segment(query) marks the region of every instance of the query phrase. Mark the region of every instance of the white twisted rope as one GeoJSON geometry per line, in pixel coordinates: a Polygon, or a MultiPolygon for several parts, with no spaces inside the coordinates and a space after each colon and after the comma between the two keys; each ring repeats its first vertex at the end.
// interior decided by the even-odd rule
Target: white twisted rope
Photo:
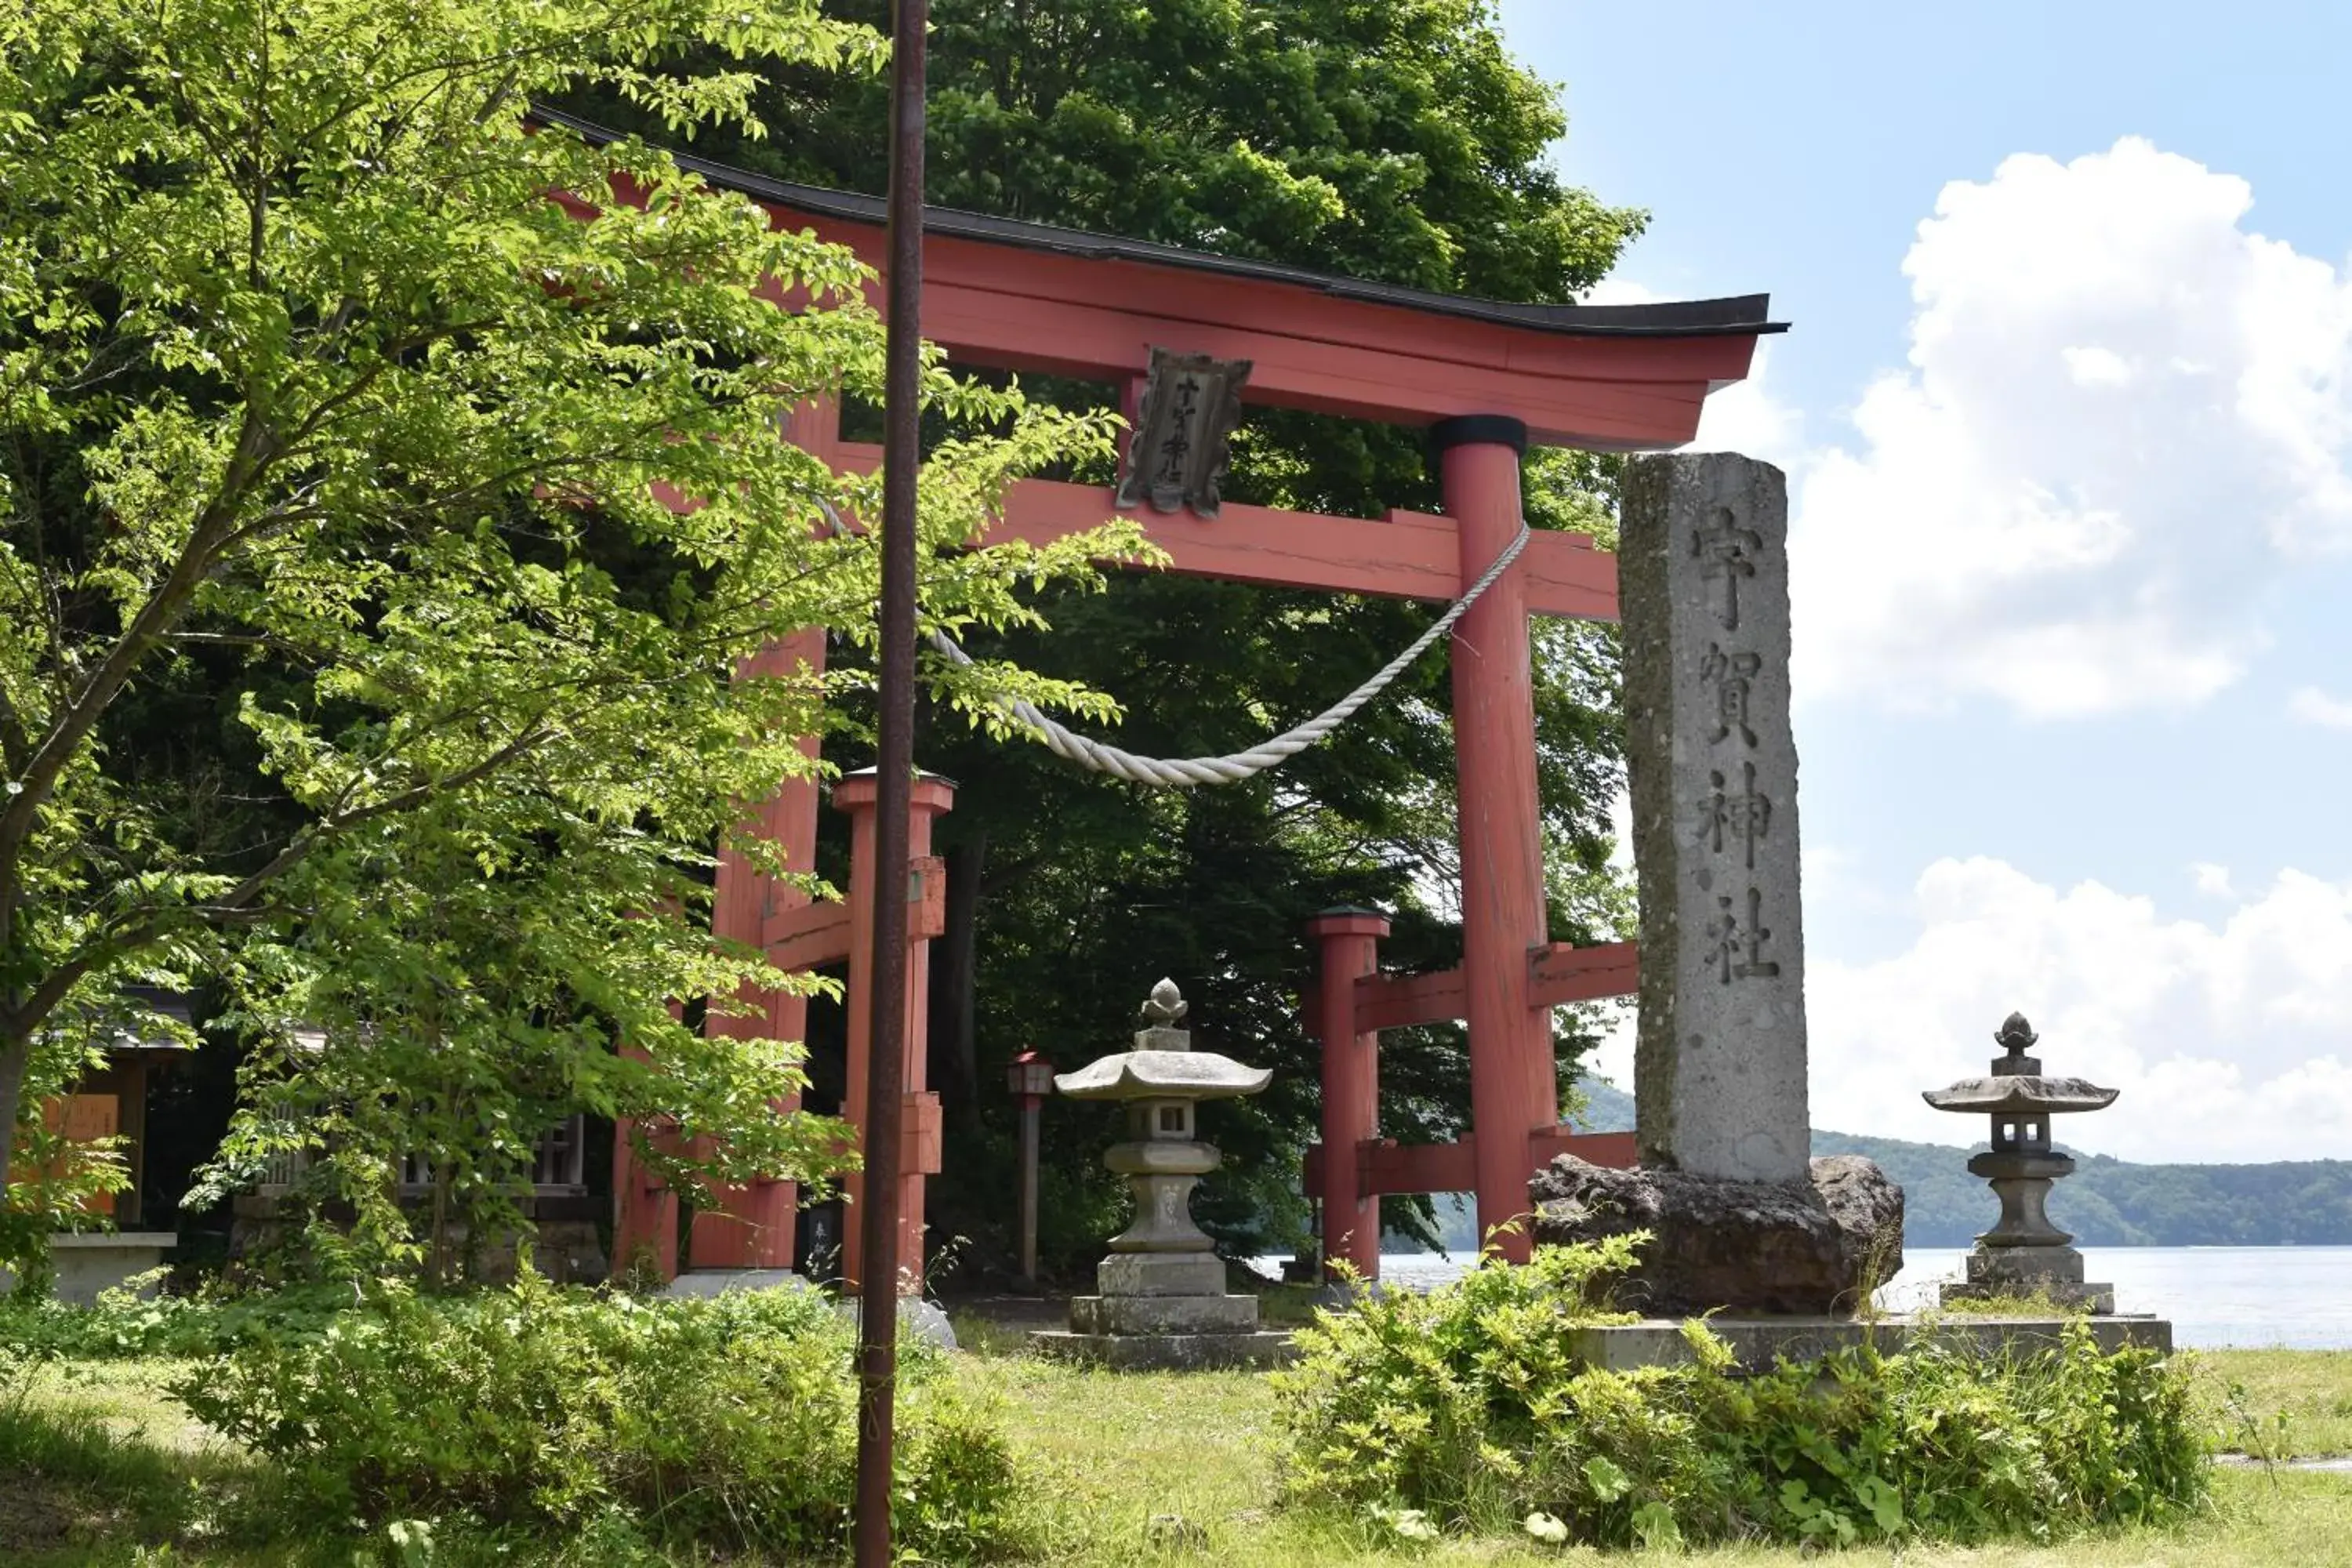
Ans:
{"type": "MultiPolygon", "coordinates": [[[[1187,787],[1238,782],[1277,765],[1320,741],[1384,689],[1465,614],[1520,554],[1530,534],[1523,518],[1516,534],[1490,566],[1446,612],[1409,646],[1341,700],[1301,724],[1245,752],[1223,756],[1170,760],[1143,757],[1076,733],[1023,700],[1000,700],[998,706],[1010,711],[1057,754],[1088,768],[1130,781],[1158,787],[1187,787]]],[[[954,663],[969,668],[971,659],[945,632],[931,632],[932,646],[954,663]]]]}

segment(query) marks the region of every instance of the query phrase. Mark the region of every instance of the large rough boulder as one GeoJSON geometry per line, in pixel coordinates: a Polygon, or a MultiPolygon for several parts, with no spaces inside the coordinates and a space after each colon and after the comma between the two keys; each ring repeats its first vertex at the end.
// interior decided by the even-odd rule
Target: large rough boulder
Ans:
{"type": "Polygon", "coordinates": [[[1852,1311],[1875,1279],[1900,1263],[1903,1204],[1902,1191],[1870,1161],[1853,1156],[1812,1160],[1809,1183],[1743,1183],[1664,1170],[1604,1168],[1561,1154],[1530,1182],[1538,1244],[1582,1243],[1642,1229],[1653,1234],[1637,1271],[1616,1285],[1619,1306],[1652,1316],[1687,1316],[1720,1308],[1737,1312],[1813,1314],[1852,1311]]]}

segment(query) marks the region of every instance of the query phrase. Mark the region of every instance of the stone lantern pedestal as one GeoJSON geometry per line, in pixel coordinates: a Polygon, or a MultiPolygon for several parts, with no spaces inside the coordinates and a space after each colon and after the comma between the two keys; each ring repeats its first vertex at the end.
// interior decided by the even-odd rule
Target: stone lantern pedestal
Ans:
{"type": "Polygon", "coordinates": [[[1259,1093],[1270,1080],[1271,1071],[1248,1068],[1220,1055],[1192,1050],[1189,1032],[1176,1026],[1188,1008],[1171,982],[1162,980],[1146,1005],[1147,1026],[1134,1036],[1134,1047],[1055,1079],[1065,1097],[1119,1100],[1127,1106],[1128,1139],[1107,1151],[1105,1166],[1128,1179],[1136,1204],[1134,1223],[1109,1242],[1110,1253],[1097,1268],[1097,1294],[1072,1299],[1069,1331],[1039,1331],[1032,1341],[1045,1352],[1125,1369],[1197,1368],[1266,1364],[1286,1357],[1288,1335],[1259,1330],[1256,1297],[1225,1290],[1225,1266],[1189,1214],[1192,1189],[1221,1163],[1218,1150],[1195,1139],[1194,1108],[1200,1100],[1259,1093]]]}

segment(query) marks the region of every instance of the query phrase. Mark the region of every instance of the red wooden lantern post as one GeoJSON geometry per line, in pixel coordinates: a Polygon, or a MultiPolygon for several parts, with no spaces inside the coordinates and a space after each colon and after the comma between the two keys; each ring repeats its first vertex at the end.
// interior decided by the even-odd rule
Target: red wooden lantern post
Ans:
{"type": "Polygon", "coordinates": [[[1041,1110],[1043,1099],[1054,1092],[1055,1066],[1032,1047],[1014,1056],[1007,1069],[1007,1087],[1020,1108],[1020,1189],[1019,1283],[1024,1289],[1035,1288],[1037,1277],[1036,1244],[1038,1206],[1038,1176],[1041,1110]]]}

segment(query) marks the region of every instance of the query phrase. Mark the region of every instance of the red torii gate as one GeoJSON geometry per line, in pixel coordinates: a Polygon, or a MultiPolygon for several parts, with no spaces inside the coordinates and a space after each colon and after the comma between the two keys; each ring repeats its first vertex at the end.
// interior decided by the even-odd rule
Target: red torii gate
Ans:
{"type": "MultiPolygon", "coordinates": [[[[963,365],[1066,374],[1125,385],[1131,415],[1152,347],[1251,362],[1246,401],[1428,428],[1440,464],[1444,514],[1395,511],[1373,521],[1228,503],[1218,519],[1143,512],[1146,530],[1181,574],[1437,601],[1454,601],[1507,547],[1520,525],[1519,461],[1528,442],[1615,451],[1675,447],[1693,438],[1706,394],[1748,374],[1758,337],[1774,331],[1765,297],[1617,307],[1507,305],[1331,277],[1297,268],[936,208],[927,214],[923,333],[963,365]]],[[[1568,1136],[1558,1120],[1549,1008],[1564,1001],[1632,994],[1637,967],[1630,943],[1580,951],[1548,945],[1535,768],[1528,615],[1617,618],[1615,561],[1581,534],[1540,531],[1457,626],[1451,647],[1463,876],[1465,963],[1445,974],[1390,978],[1376,973],[1381,916],[1340,910],[1313,921],[1323,973],[1307,1020],[1324,1041],[1324,1143],[1308,1166],[1308,1192],[1323,1200],[1326,1255],[1376,1271],[1381,1193],[1474,1189],[1482,1235],[1525,1210],[1527,1178],[1568,1136]],[[1377,1030],[1456,1017],[1467,1020],[1474,1133],[1458,1144],[1403,1149],[1376,1142],[1377,1030]]],[[[816,908],[730,853],[719,867],[715,926],[720,935],[764,946],[787,969],[849,959],[849,1112],[860,1108],[867,1050],[864,973],[870,931],[872,784],[853,775],[833,795],[853,816],[853,869],[845,906],[816,908]]],[[[926,780],[916,794],[906,1071],[908,1095],[898,1266],[910,1289],[920,1277],[924,1176],[940,1169],[938,1099],[926,1089],[926,938],[938,934],[943,879],[929,855],[929,821],[951,806],[951,788],[926,780]]],[[[879,269],[885,262],[882,201],[679,158],[709,183],[758,199],[779,226],[807,227],[879,269]]],[[[790,1183],[731,1191],[721,1209],[695,1215],[692,1247],[698,1267],[790,1267],[797,1193],[790,1183]]],[[[1114,513],[1108,489],[1033,479],[1012,490],[996,535],[1043,542],[1096,526],[1114,513]]],[[[616,1257],[646,1246],[665,1272],[675,1272],[676,1203],[635,1163],[625,1127],[615,1140],[616,1257]]],[[[759,826],[796,868],[813,865],[818,804],[814,784],[795,780],[760,809],[759,826]]],[[[835,407],[817,405],[795,416],[788,437],[842,471],[877,467],[879,447],[842,439],[835,407]]],[[[774,994],[761,1016],[711,1019],[709,1027],[803,1037],[805,1001],[774,994]]],[[[755,667],[822,668],[825,637],[815,627],[775,644],[755,667]]],[[[1631,1163],[1624,1139],[1577,1142],[1609,1163],[1631,1163]]],[[[844,1277],[862,1273],[854,1225],[845,1228],[844,1277]]],[[[1525,1258],[1525,1236],[1499,1238],[1506,1255],[1525,1258]]]]}

